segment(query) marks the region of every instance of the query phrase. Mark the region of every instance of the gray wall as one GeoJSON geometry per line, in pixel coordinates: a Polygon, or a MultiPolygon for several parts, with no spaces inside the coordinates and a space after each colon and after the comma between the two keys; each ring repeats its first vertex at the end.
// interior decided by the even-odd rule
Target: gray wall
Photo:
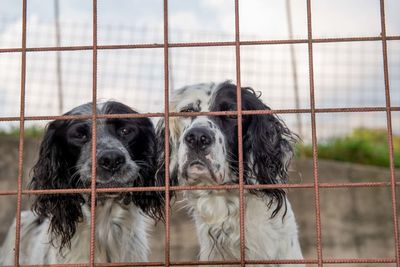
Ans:
{"type": "MultiPolygon", "coordinates": [[[[371,188],[320,189],[323,256],[329,258],[357,258],[394,257],[394,243],[392,219],[391,192],[389,187],[371,188]]],[[[316,258],[316,223],[314,199],[315,195],[313,189],[290,189],[288,194],[299,224],[300,238],[305,258],[316,258]]],[[[360,165],[320,160],[318,166],[320,182],[347,182],[390,181],[389,169],[360,165]]],[[[171,260],[195,260],[197,252],[197,242],[193,223],[186,215],[184,210],[179,208],[179,204],[174,204],[171,218],[171,260]]],[[[16,188],[18,165],[18,141],[13,138],[4,139],[0,140],[0,190],[12,190],[16,188]]],[[[0,242],[2,242],[5,234],[15,215],[16,203],[16,196],[0,196],[0,242]]],[[[313,183],[313,172],[312,159],[294,160],[291,169],[291,183],[313,183]]],[[[164,225],[158,222],[152,235],[153,243],[153,250],[152,260],[163,260],[164,238],[164,225]]],[[[37,155],[38,141],[34,140],[26,140],[24,158],[24,185],[25,187],[30,169],[37,155]]],[[[23,207],[29,207],[29,197],[23,196],[23,207]]],[[[365,264],[355,266],[378,266],[365,264]]],[[[396,174],[398,179],[400,173],[397,169],[396,174]]]]}

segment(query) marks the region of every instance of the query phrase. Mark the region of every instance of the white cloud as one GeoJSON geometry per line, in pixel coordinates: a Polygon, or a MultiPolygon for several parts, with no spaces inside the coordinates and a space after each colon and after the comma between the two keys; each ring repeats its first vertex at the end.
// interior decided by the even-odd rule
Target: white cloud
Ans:
{"type": "MultiPolygon", "coordinates": [[[[349,105],[358,105],[359,98],[365,100],[365,105],[375,105],[375,100],[380,99],[381,81],[380,42],[377,49],[372,48],[376,43],[343,44],[316,44],[314,50],[317,106],[349,105]],[[341,103],[343,97],[350,98],[341,103]]],[[[162,111],[163,95],[163,50],[147,50],[99,51],[99,98],[115,98],[135,107],[141,111],[162,111]]],[[[264,100],[273,108],[294,108],[293,85],[288,46],[248,46],[242,48],[242,84],[264,92],[264,100]]],[[[201,12],[193,12],[193,8],[172,10],[170,14],[170,42],[177,42],[233,40],[234,29],[233,2],[229,0],[205,0],[200,2],[201,12]]],[[[208,48],[182,48],[170,50],[172,88],[177,88],[184,85],[198,82],[219,81],[226,79],[235,80],[235,55],[233,47],[208,48]]],[[[100,8],[99,23],[99,42],[116,44],[162,42],[162,18],[159,7],[154,12],[149,6],[136,10],[124,9],[120,16],[126,17],[113,22],[122,7],[114,8],[109,2],[100,8]],[[131,12],[133,21],[126,20],[131,12]]],[[[362,12],[358,12],[360,0],[346,2],[313,1],[313,17],[315,36],[322,35],[326,36],[372,35],[376,34],[376,21],[379,17],[374,2],[364,0],[362,12]],[[345,6],[351,10],[343,10],[345,6]]],[[[254,39],[287,38],[287,30],[285,6],[282,0],[263,1],[247,0],[240,2],[241,39],[254,39]]],[[[27,113],[57,115],[55,53],[29,53],[27,113]]],[[[63,74],[66,103],[66,109],[91,99],[91,51],[81,54],[77,52],[63,52],[63,74]]],[[[0,55],[0,66],[1,94],[5,104],[0,111],[0,116],[18,113],[20,77],[19,54],[0,55]]],[[[86,7],[81,10],[76,6],[66,8],[62,16],[62,45],[79,45],[91,43],[91,9],[86,7]],[[78,15],[77,24],[70,23],[78,15]]],[[[51,20],[43,19],[40,12],[32,12],[29,17],[28,46],[49,46],[55,44],[54,26],[51,20]]],[[[302,107],[309,107],[308,65],[307,45],[296,45],[302,107]]],[[[305,0],[291,0],[295,38],[305,38],[307,34],[305,0]]],[[[14,20],[0,29],[0,42],[3,47],[20,47],[21,20],[14,20]]],[[[398,88],[399,80],[396,69],[400,68],[397,51],[392,53],[391,70],[395,81],[391,83],[392,88],[398,88]]],[[[399,91],[392,90],[392,100],[400,99],[399,91]]]]}
{"type": "Polygon", "coordinates": [[[234,2],[233,1],[219,0],[203,0],[199,3],[205,7],[209,8],[226,9],[228,5],[233,5],[234,2]]]}
{"type": "Polygon", "coordinates": [[[313,28],[314,36],[321,36],[325,37],[330,36],[339,36],[343,37],[348,36],[379,36],[380,32],[380,10],[379,1],[371,0],[337,0],[333,1],[327,0],[321,0],[317,1],[313,1],[312,9],[313,13],[313,28]]]}
{"type": "Polygon", "coordinates": [[[0,31],[0,47],[4,48],[11,47],[20,47],[21,45],[22,21],[21,19],[16,19],[18,20],[13,20],[9,23],[4,26],[4,27],[5,28],[1,27],[0,28],[3,28],[3,31],[0,31]]]}
{"type": "Polygon", "coordinates": [[[187,11],[177,11],[170,15],[170,20],[169,25],[171,29],[199,29],[201,25],[201,24],[197,16],[191,12],[187,11]]]}

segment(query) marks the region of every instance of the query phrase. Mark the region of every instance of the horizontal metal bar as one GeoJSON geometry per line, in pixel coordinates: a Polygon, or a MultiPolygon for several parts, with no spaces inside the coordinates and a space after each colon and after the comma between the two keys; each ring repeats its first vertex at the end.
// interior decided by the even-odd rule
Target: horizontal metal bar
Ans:
{"type": "MultiPolygon", "coordinates": [[[[328,259],[324,258],[323,261],[324,264],[357,264],[364,263],[362,264],[371,263],[382,264],[393,263],[397,262],[395,258],[346,258],[328,259]]],[[[246,264],[262,265],[263,264],[316,264],[318,261],[315,259],[307,259],[303,260],[245,260],[246,264]]],[[[203,266],[210,265],[235,265],[240,264],[240,261],[231,261],[187,261],[171,262],[170,265],[173,266],[190,266],[199,265],[203,266]]],[[[131,263],[126,262],[122,263],[96,263],[95,266],[102,267],[110,267],[145,266],[164,266],[164,262],[145,262],[131,263]]],[[[44,264],[36,265],[24,265],[20,264],[19,266],[24,267],[38,267],[42,266],[55,267],[85,267],[89,264],[60,264],[42,265],[44,264]]],[[[15,265],[7,265],[3,267],[12,267],[15,265]]]]}
{"type": "MultiPolygon", "coordinates": [[[[308,39],[278,39],[276,40],[254,40],[240,41],[240,46],[263,45],[274,45],[297,44],[308,44],[308,39]]],[[[218,47],[230,46],[234,47],[237,43],[234,41],[223,41],[221,42],[193,42],[171,43],[168,44],[168,48],[200,47],[218,47]]],[[[109,45],[97,45],[97,50],[109,50],[132,49],[148,49],[163,48],[165,44],[153,43],[146,43],[142,44],[109,45]]],[[[77,51],[93,50],[93,46],[87,45],[83,45],[81,46],[64,46],[56,47],[52,46],[44,47],[30,47],[26,48],[26,52],[34,52],[77,51]]],[[[382,38],[377,36],[371,36],[369,37],[359,37],[325,38],[317,38],[312,40],[313,43],[327,43],[350,42],[382,41],[382,38]]],[[[22,48],[0,48],[0,53],[13,53],[22,52],[22,48]]],[[[391,41],[396,40],[400,40],[400,36],[396,35],[394,36],[389,36],[385,39],[391,41]]]]}
{"type": "MultiPolygon", "coordinates": [[[[353,108],[320,108],[315,109],[315,113],[341,113],[374,112],[383,112],[388,109],[385,107],[355,107],[353,108]]],[[[311,113],[311,109],[278,109],[274,110],[243,110],[242,115],[252,115],[275,114],[292,114],[301,113],[306,114],[311,113]]],[[[59,120],[89,120],[93,117],[90,115],[62,115],[60,116],[28,116],[24,117],[24,121],[36,121],[59,120]]],[[[170,112],[168,117],[182,117],[205,116],[224,116],[237,115],[238,111],[219,111],[215,112],[170,112]]],[[[153,113],[142,113],[120,114],[98,114],[96,118],[100,119],[136,118],[151,117],[163,117],[164,113],[157,112],[153,113]]],[[[15,121],[19,121],[21,117],[14,116],[10,117],[0,117],[0,122],[15,121]]],[[[400,111],[400,107],[394,106],[394,107],[387,108],[394,112],[400,111]]]]}
{"type": "MultiPolygon", "coordinates": [[[[392,184],[389,182],[359,182],[355,183],[320,183],[319,188],[345,188],[368,187],[387,187],[392,184]]],[[[96,188],[96,193],[107,193],[130,192],[140,192],[161,191],[165,191],[165,187],[161,186],[159,187],[130,187],[108,188],[96,188]]],[[[228,185],[200,186],[171,186],[170,191],[182,191],[205,190],[235,190],[239,189],[239,184],[230,184],[228,185]]],[[[92,192],[90,188],[82,188],[80,189],[58,189],[36,190],[23,190],[21,194],[27,195],[50,194],[67,194],[88,193],[92,192]]],[[[297,188],[313,188],[315,184],[311,183],[297,184],[266,184],[248,185],[244,185],[244,189],[250,190],[263,189],[276,189],[280,188],[282,189],[297,188]]],[[[18,190],[4,190],[0,192],[0,196],[9,195],[16,195],[18,190]]],[[[396,186],[400,186],[400,182],[396,182],[396,186]]]]}

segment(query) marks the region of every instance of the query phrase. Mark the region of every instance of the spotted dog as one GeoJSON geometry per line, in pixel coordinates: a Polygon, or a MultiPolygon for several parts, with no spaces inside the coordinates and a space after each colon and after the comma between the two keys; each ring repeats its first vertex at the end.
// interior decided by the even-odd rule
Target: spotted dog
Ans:
{"type": "MultiPolygon", "coordinates": [[[[238,122],[236,114],[227,116],[183,116],[171,117],[169,122],[170,164],[171,185],[187,185],[194,186],[239,184],[238,122]]],[[[260,189],[258,190],[245,190],[245,251],[246,259],[255,260],[281,260],[303,259],[298,237],[298,229],[292,209],[283,189],[260,189]]],[[[195,221],[200,248],[200,260],[235,260],[240,259],[239,195],[238,190],[189,190],[184,192],[183,197],[190,214],[195,221]]],[[[281,184],[287,182],[287,172],[293,153],[292,146],[296,137],[275,114],[266,114],[262,115],[242,115],[243,135],[243,158],[244,182],[249,185],[260,184],[281,184]]],[[[170,105],[171,112],[237,111],[237,86],[229,82],[218,83],[212,83],[187,86],[173,92],[170,105]]],[[[241,88],[242,110],[269,110],[252,88],[241,88]]],[[[158,151],[159,156],[157,178],[159,185],[164,181],[164,143],[165,123],[162,119],[157,125],[156,133],[160,141],[158,151]]],[[[294,266],[304,266],[302,263],[294,266]]]]}

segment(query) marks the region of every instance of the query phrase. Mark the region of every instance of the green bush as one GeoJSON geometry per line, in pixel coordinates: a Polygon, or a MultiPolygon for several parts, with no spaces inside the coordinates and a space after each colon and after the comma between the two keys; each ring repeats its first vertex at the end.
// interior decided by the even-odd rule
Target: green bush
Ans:
{"type": "MultiPolygon", "coordinates": [[[[389,153],[387,141],[387,134],[386,130],[380,129],[370,129],[360,128],[355,130],[347,136],[339,138],[334,138],[322,143],[322,142],[318,144],[318,157],[324,159],[329,159],[379,166],[389,166],[389,153]]],[[[394,154],[394,164],[396,168],[400,168],[400,136],[393,136],[394,154]]],[[[300,156],[312,157],[312,145],[299,144],[297,148],[297,155],[300,156]]]]}
{"type": "MultiPolygon", "coordinates": [[[[24,136],[27,138],[38,138],[42,136],[44,131],[42,127],[34,126],[23,129],[24,130],[24,136]]],[[[20,133],[19,128],[15,127],[12,128],[7,130],[1,130],[0,128],[0,137],[11,137],[18,138],[20,133]]]]}

